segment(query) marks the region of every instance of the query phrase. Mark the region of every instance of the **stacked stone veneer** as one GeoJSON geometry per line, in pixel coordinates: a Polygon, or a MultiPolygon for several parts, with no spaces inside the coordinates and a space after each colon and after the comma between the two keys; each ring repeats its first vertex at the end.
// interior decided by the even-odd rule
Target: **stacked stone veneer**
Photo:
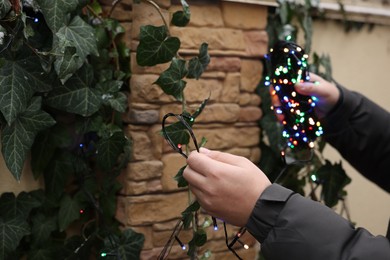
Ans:
{"type": "MultiPolygon", "coordinates": [[[[259,148],[260,134],[258,123],[262,113],[259,107],[261,100],[254,90],[261,78],[263,68],[261,59],[267,51],[267,35],[265,31],[267,16],[267,6],[219,1],[187,1],[191,9],[191,23],[185,28],[170,27],[171,34],[180,38],[181,42],[180,56],[187,59],[197,54],[201,43],[208,42],[211,61],[207,70],[199,80],[188,80],[184,95],[190,108],[197,108],[202,101],[210,96],[210,101],[195,123],[194,131],[199,140],[203,137],[208,139],[206,148],[220,150],[244,156],[255,162],[259,160],[261,152],[259,148]]],[[[181,104],[165,94],[158,86],[153,84],[161,72],[167,68],[169,64],[160,65],[153,67],[141,67],[136,64],[136,51],[140,26],[150,24],[158,26],[163,24],[160,15],[153,6],[144,1],[140,4],[134,4],[129,0],[123,0],[117,5],[112,14],[115,18],[120,20],[126,29],[126,40],[131,49],[131,62],[132,76],[130,84],[129,110],[125,117],[126,130],[133,142],[133,150],[132,159],[122,176],[123,188],[118,199],[118,219],[126,226],[131,227],[145,235],[145,242],[141,259],[155,259],[168,239],[175,224],[181,213],[188,206],[188,191],[178,188],[173,178],[181,167],[185,165],[185,161],[180,155],[173,152],[160,135],[162,117],[168,112],[181,113],[181,104]]],[[[209,241],[201,250],[210,249],[213,253],[213,259],[236,259],[225,247],[224,235],[221,227],[219,232],[209,231],[209,241]]],[[[169,22],[171,13],[182,7],[173,4],[167,0],[155,1],[161,8],[164,16],[169,22]]],[[[254,259],[257,254],[257,246],[249,250],[238,249],[244,259],[254,259]]],[[[178,246],[174,246],[169,259],[188,259],[178,246]]],[[[191,239],[191,231],[185,231],[180,234],[184,243],[191,239]]],[[[248,243],[255,245],[253,238],[248,243]]],[[[234,228],[230,227],[230,235],[234,228]]],[[[107,0],[102,2],[112,3],[107,0]]]]}

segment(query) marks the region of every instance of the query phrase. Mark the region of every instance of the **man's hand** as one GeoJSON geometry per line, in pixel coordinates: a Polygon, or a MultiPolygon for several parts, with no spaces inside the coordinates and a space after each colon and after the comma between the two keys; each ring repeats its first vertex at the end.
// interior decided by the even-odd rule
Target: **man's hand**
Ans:
{"type": "Polygon", "coordinates": [[[188,165],[184,171],[183,176],[188,182],[191,190],[204,210],[213,216],[221,219],[231,224],[239,226],[245,226],[258,199],[264,190],[271,184],[267,177],[259,168],[246,158],[226,153],[201,148],[200,153],[192,152],[187,161],[188,165]]]}

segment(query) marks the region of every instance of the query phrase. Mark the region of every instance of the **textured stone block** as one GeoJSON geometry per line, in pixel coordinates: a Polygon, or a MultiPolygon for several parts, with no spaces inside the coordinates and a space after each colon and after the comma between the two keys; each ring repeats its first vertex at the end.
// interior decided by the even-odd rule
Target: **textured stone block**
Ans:
{"type": "Polygon", "coordinates": [[[257,87],[259,84],[262,77],[263,69],[263,65],[261,61],[259,60],[243,59],[241,65],[241,82],[240,86],[242,91],[253,92],[254,92],[257,87]]]}
{"type": "Polygon", "coordinates": [[[232,28],[247,29],[245,30],[254,29],[264,29],[266,28],[268,12],[268,7],[259,5],[241,3],[237,3],[225,1],[222,1],[221,5],[222,9],[222,15],[224,20],[225,26],[232,28]]]}
{"type": "Polygon", "coordinates": [[[206,147],[212,149],[220,150],[225,149],[229,149],[233,147],[249,147],[258,146],[260,138],[259,139],[260,132],[259,128],[255,126],[237,127],[232,126],[232,127],[227,126],[223,128],[205,129],[195,129],[195,134],[198,138],[205,137],[208,141],[206,147]]]}
{"type": "Polygon", "coordinates": [[[131,87],[130,102],[151,103],[165,103],[174,101],[174,98],[164,93],[162,89],[158,85],[154,84],[158,77],[157,75],[146,74],[144,75],[134,75],[131,77],[130,84],[131,87]]]}
{"type": "Polygon", "coordinates": [[[212,56],[210,60],[210,62],[207,68],[207,71],[214,71],[233,72],[240,72],[241,66],[241,59],[237,57],[222,57],[212,56]]]}
{"type": "MultiPolygon", "coordinates": [[[[191,15],[190,23],[187,26],[202,27],[221,27],[225,24],[223,22],[221,9],[217,3],[210,3],[206,5],[192,5],[192,3],[189,3],[190,7],[191,15]]],[[[181,5],[174,5],[168,10],[173,13],[179,10],[183,10],[181,5]]]]}
{"type": "Polygon", "coordinates": [[[154,158],[151,143],[149,136],[145,132],[129,131],[128,135],[129,134],[132,140],[133,144],[132,155],[131,160],[134,161],[154,160],[154,158]]]}
{"type": "Polygon", "coordinates": [[[119,220],[127,225],[133,226],[146,225],[157,222],[161,222],[180,217],[182,212],[188,205],[188,197],[186,191],[179,192],[166,194],[135,196],[125,196],[127,197],[119,196],[118,199],[118,212],[117,217],[119,220]]]}
{"type": "Polygon", "coordinates": [[[222,102],[233,103],[237,103],[239,102],[240,90],[240,79],[241,81],[240,73],[228,73],[223,84],[223,89],[221,95],[222,96],[218,99],[222,102]]]}
{"type": "Polygon", "coordinates": [[[253,106],[250,106],[246,107],[241,107],[240,112],[239,121],[242,122],[257,122],[262,116],[262,110],[258,107],[253,106]]]}
{"type": "Polygon", "coordinates": [[[186,162],[184,158],[180,154],[176,153],[171,153],[162,156],[163,168],[161,179],[162,187],[163,187],[163,191],[171,191],[178,190],[177,182],[174,180],[174,176],[178,173],[179,169],[186,165],[186,162]]]}
{"type": "Polygon", "coordinates": [[[243,32],[241,30],[224,28],[207,28],[185,27],[186,28],[171,27],[171,32],[173,36],[180,38],[181,42],[181,48],[186,49],[194,49],[198,50],[200,46],[203,42],[208,42],[210,50],[228,50],[245,51],[246,49],[243,32]]]}
{"type": "Polygon", "coordinates": [[[240,108],[238,104],[228,103],[214,103],[216,104],[212,104],[206,105],[204,109],[196,121],[200,123],[232,123],[237,122],[239,118],[240,108]]]}
{"type": "Polygon", "coordinates": [[[155,161],[147,161],[133,162],[129,163],[126,169],[125,173],[126,179],[133,181],[138,181],[147,180],[160,177],[162,173],[163,165],[162,161],[157,160],[153,160],[155,161]]]}
{"type": "Polygon", "coordinates": [[[265,54],[269,53],[268,48],[268,35],[266,31],[262,30],[258,31],[258,30],[254,31],[244,31],[244,39],[246,43],[246,52],[249,57],[254,57],[263,58],[265,54]]]}

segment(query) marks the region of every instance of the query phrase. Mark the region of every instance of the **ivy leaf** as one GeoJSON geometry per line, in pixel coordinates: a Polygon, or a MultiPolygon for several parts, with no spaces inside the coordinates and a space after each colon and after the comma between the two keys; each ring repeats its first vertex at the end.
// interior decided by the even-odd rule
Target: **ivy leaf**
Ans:
{"type": "Polygon", "coordinates": [[[58,257],[58,250],[52,247],[48,247],[46,244],[45,248],[40,248],[31,250],[28,255],[28,260],[50,260],[54,259],[58,257]]]}
{"type": "Polygon", "coordinates": [[[83,60],[77,55],[77,51],[75,47],[70,47],[66,46],[63,55],[58,55],[54,63],[54,68],[62,82],[63,83],[65,83],[71,76],[80,66],[83,62],[83,60]]]}
{"type": "Polygon", "coordinates": [[[80,214],[81,205],[78,200],[71,198],[69,195],[65,194],[61,200],[60,205],[60,207],[58,215],[60,216],[58,219],[59,229],[61,232],[65,230],[69,225],[71,223],[77,219],[79,218],[80,214]]]}
{"type": "Polygon", "coordinates": [[[136,232],[131,229],[125,229],[120,236],[116,235],[112,235],[106,238],[104,241],[105,248],[101,251],[101,256],[105,256],[104,259],[113,259],[111,260],[120,259],[139,259],[140,255],[144,242],[144,235],[136,232]]]}
{"type": "Polygon", "coordinates": [[[191,14],[189,6],[185,0],[181,0],[182,8],[183,6],[183,11],[178,11],[173,14],[172,20],[172,24],[179,27],[184,27],[189,23],[191,14]]]}
{"type": "Polygon", "coordinates": [[[155,84],[159,85],[166,94],[174,96],[178,101],[182,101],[183,97],[183,91],[187,83],[183,79],[187,74],[187,70],[185,66],[185,60],[173,58],[169,68],[162,73],[155,83],[155,84]]]}
{"type": "Polygon", "coordinates": [[[182,215],[183,225],[184,229],[185,229],[189,228],[192,220],[192,216],[193,212],[194,212],[200,209],[200,204],[197,202],[199,201],[195,201],[190,205],[181,213],[182,215]]]}
{"type": "Polygon", "coordinates": [[[60,75],[63,82],[74,72],[82,66],[87,56],[91,54],[98,56],[97,44],[95,35],[95,31],[90,25],[83,21],[81,17],[75,16],[72,20],[69,25],[61,27],[55,35],[53,46],[55,50],[59,53],[54,63],[57,74],[60,75]],[[75,58],[75,53],[80,58],[78,59],[75,58]]]}
{"type": "Polygon", "coordinates": [[[178,183],[178,187],[186,187],[188,186],[188,182],[186,180],[183,176],[184,169],[185,169],[187,165],[180,168],[178,172],[174,178],[177,182],[178,183]]]}
{"type": "Polygon", "coordinates": [[[128,100],[127,96],[123,93],[121,92],[119,92],[109,98],[106,98],[108,99],[104,100],[104,94],[103,96],[103,100],[106,101],[110,107],[116,111],[123,113],[125,112],[127,107],[128,107],[128,100]]]}
{"type": "Polygon", "coordinates": [[[140,42],[137,48],[136,58],[137,62],[140,66],[153,66],[161,63],[165,63],[171,60],[176,54],[180,47],[180,40],[176,37],[168,36],[167,32],[167,28],[164,26],[157,27],[150,25],[141,26],[140,35],[140,42]]]}
{"type": "Polygon", "coordinates": [[[33,216],[32,221],[32,234],[33,240],[34,245],[44,245],[48,240],[52,232],[56,230],[57,228],[57,219],[54,217],[49,216],[42,214],[38,214],[33,216]]]}
{"type": "Polygon", "coordinates": [[[2,152],[7,166],[17,181],[20,180],[21,174],[27,154],[31,147],[38,132],[55,124],[55,122],[50,115],[40,109],[41,105],[41,97],[36,97],[31,100],[32,102],[25,112],[18,117],[13,123],[12,125],[4,127],[2,134],[2,152]]]}
{"type": "Polygon", "coordinates": [[[111,169],[117,164],[117,160],[119,156],[123,151],[124,145],[126,141],[126,139],[123,134],[122,132],[117,132],[108,138],[103,138],[99,140],[96,147],[97,149],[97,162],[100,167],[104,170],[107,171],[111,169]]]}
{"type": "Polygon", "coordinates": [[[207,103],[209,100],[209,98],[208,98],[204,100],[199,107],[192,115],[192,116],[194,119],[198,117],[201,113],[207,104],[207,103]]]}
{"type": "Polygon", "coordinates": [[[17,116],[25,110],[35,92],[43,92],[51,90],[51,86],[45,78],[45,74],[42,73],[41,67],[36,64],[39,64],[39,59],[26,52],[22,52],[12,56],[7,53],[5,54],[6,59],[0,69],[0,110],[9,125],[13,123],[17,116]]]}
{"type": "Polygon", "coordinates": [[[25,236],[30,234],[29,226],[25,220],[20,216],[15,216],[14,218],[8,219],[0,218],[0,259],[7,259],[7,255],[16,249],[19,244],[20,240],[25,236]]]}
{"type": "Polygon", "coordinates": [[[57,147],[63,148],[71,146],[73,141],[71,134],[66,126],[57,123],[56,125],[44,131],[42,131],[36,136],[31,152],[31,166],[33,174],[36,179],[44,172],[48,165],[51,159],[54,155],[57,147]]]}
{"type": "Polygon", "coordinates": [[[210,61],[210,56],[208,53],[208,44],[203,42],[200,48],[198,57],[193,57],[189,62],[188,74],[187,76],[188,78],[192,78],[199,79],[202,74],[206,69],[210,61]]]}
{"type": "Polygon", "coordinates": [[[204,229],[199,228],[194,234],[193,238],[192,239],[189,243],[189,249],[187,253],[188,256],[192,256],[195,251],[197,247],[200,247],[204,245],[207,241],[207,235],[204,229]]]}
{"type": "Polygon", "coordinates": [[[11,4],[9,0],[2,0],[0,3],[0,19],[2,19],[7,15],[11,8],[11,4]]]}
{"type": "MultiPolygon", "coordinates": [[[[173,144],[177,146],[179,144],[183,145],[187,145],[188,144],[190,140],[190,136],[186,127],[180,122],[176,122],[168,126],[166,126],[164,130],[166,135],[170,138],[173,144]]],[[[192,126],[194,122],[189,120],[185,117],[183,119],[187,122],[189,126],[192,126]]]]}
{"type": "Polygon", "coordinates": [[[21,192],[16,198],[14,193],[9,192],[7,193],[3,193],[0,199],[0,216],[7,218],[13,218],[18,216],[22,219],[27,219],[28,216],[31,210],[41,205],[41,203],[36,198],[25,192],[21,192]]]}
{"type": "Polygon", "coordinates": [[[322,193],[324,200],[325,204],[329,207],[333,207],[337,204],[344,187],[351,182],[351,179],[347,176],[345,171],[342,167],[342,163],[336,164],[332,165],[330,161],[326,160],[326,163],[320,168],[316,174],[318,178],[323,186],[322,193]]]}
{"type": "Polygon", "coordinates": [[[78,72],[69,79],[65,85],[59,86],[52,90],[45,100],[47,105],[64,111],[81,115],[85,117],[89,116],[98,111],[102,103],[99,91],[95,89],[90,87],[91,83],[93,79],[93,72],[90,66],[83,66],[78,72]]]}
{"type": "Polygon", "coordinates": [[[69,152],[63,151],[64,152],[54,154],[55,156],[48,166],[48,170],[44,173],[45,185],[46,192],[57,201],[63,192],[66,183],[71,173],[78,172],[86,168],[85,164],[80,157],[77,157],[69,152]]]}
{"type": "Polygon", "coordinates": [[[58,0],[54,1],[50,0],[35,0],[38,4],[48,26],[52,31],[54,33],[58,31],[62,26],[68,22],[67,18],[69,12],[74,10],[78,4],[78,0],[58,0]]]}

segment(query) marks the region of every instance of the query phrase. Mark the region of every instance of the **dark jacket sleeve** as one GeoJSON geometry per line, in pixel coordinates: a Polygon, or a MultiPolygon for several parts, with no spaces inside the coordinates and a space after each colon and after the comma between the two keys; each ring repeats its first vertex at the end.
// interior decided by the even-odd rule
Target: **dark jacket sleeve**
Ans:
{"type": "MultiPolygon", "coordinates": [[[[273,184],[265,190],[257,202],[255,207],[247,224],[248,231],[261,243],[261,250],[267,260],[330,260],[390,260],[390,244],[388,239],[382,236],[374,236],[364,229],[360,228],[355,228],[345,219],[321,203],[313,201],[276,184],[273,184]]],[[[390,192],[390,114],[386,111],[362,95],[339,86],[341,97],[336,107],[323,121],[325,136],[327,141],[338,150],[345,159],[362,174],[385,190],[390,192]]]]}
{"type": "Polygon", "coordinates": [[[365,230],[360,228],[356,229],[345,219],[321,203],[305,198],[277,184],[273,184],[265,190],[257,202],[255,207],[247,224],[247,228],[252,235],[261,243],[261,249],[264,256],[267,260],[360,260],[386,260],[390,259],[390,243],[385,237],[379,236],[375,237],[365,230]]]}
{"type": "Polygon", "coordinates": [[[385,110],[362,95],[339,86],[341,96],[339,104],[323,121],[326,141],[336,148],[345,159],[356,169],[367,178],[388,192],[390,192],[390,114],[385,110]]]}

